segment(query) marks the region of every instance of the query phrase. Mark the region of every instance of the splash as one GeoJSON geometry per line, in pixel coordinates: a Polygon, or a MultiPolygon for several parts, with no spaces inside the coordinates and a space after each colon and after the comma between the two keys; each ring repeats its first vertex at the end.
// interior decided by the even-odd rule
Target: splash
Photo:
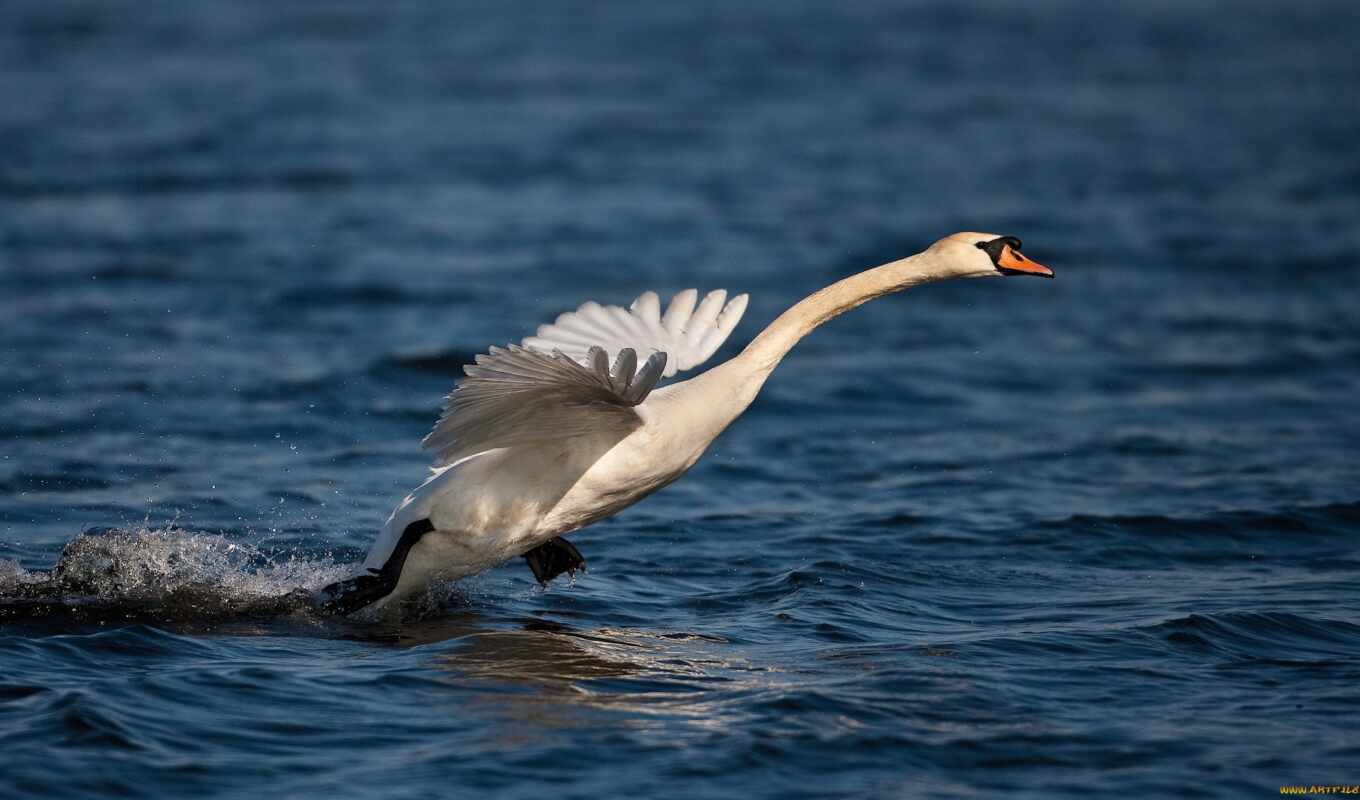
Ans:
{"type": "Polygon", "coordinates": [[[12,618],[55,615],[98,616],[149,616],[167,619],[195,619],[251,613],[281,613],[309,608],[312,592],[351,573],[352,566],[308,559],[292,554],[280,556],[219,535],[172,528],[140,530],[109,529],[82,534],[66,545],[52,570],[25,570],[15,561],[0,561],[0,615],[12,618]]]}

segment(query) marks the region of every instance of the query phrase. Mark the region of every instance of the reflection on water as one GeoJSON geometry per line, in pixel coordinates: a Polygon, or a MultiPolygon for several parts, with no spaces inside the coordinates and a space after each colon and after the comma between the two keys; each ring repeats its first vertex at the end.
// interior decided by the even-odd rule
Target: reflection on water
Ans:
{"type": "Polygon", "coordinates": [[[479,613],[470,610],[451,618],[406,625],[391,631],[390,642],[411,648],[456,639],[456,647],[434,654],[427,665],[447,673],[451,682],[474,691],[472,702],[459,705],[461,711],[471,710],[491,722],[488,745],[511,748],[572,728],[597,725],[600,713],[640,734],[649,731],[674,737],[676,721],[699,731],[720,731],[744,718],[733,698],[780,688],[779,671],[755,665],[732,653],[728,642],[720,637],[697,633],[602,628],[582,630],[550,620],[532,619],[513,629],[489,627],[479,613]]]}

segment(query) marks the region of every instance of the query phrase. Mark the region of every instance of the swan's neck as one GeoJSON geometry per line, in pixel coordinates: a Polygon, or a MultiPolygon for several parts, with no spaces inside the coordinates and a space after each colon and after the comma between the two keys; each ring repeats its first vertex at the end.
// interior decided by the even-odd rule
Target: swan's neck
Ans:
{"type": "Polygon", "coordinates": [[[824,323],[875,298],[949,276],[948,272],[934,252],[927,251],[919,254],[853,275],[824,288],[791,307],[777,318],[756,337],[733,362],[740,362],[745,370],[760,375],[762,381],[800,340],[824,323]]]}
{"type": "Polygon", "coordinates": [[[955,275],[934,251],[924,252],[853,275],[824,288],[791,307],[770,324],[736,357],[685,383],[687,399],[695,401],[695,423],[701,417],[707,424],[695,426],[715,437],[749,406],[770,374],[795,344],[825,322],[872,299],[921,284],[955,275]]]}

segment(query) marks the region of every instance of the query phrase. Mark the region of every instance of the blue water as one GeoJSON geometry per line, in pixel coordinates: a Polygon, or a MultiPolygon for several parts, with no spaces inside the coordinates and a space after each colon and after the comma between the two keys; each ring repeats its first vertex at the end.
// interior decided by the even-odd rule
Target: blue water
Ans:
{"type": "Polygon", "coordinates": [[[145,5],[9,0],[0,9],[0,713],[0,797],[555,797],[1258,796],[1292,783],[1360,783],[1360,313],[1359,11],[1350,3],[705,3],[185,2],[145,5]],[[542,591],[521,562],[442,588],[401,626],[337,621],[275,604],[281,594],[343,576],[429,461],[418,445],[464,362],[589,299],[624,303],[645,289],[726,288],[753,296],[725,358],[792,302],[841,276],[918,250],[956,229],[1015,234],[1059,279],[942,283],[877,301],[827,325],[793,352],[752,407],[684,479],[619,516],[574,535],[590,571],[542,591]],[[86,528],[119,529],[84,540],[90,591],[43,604],[15,599],[86,528]]]}

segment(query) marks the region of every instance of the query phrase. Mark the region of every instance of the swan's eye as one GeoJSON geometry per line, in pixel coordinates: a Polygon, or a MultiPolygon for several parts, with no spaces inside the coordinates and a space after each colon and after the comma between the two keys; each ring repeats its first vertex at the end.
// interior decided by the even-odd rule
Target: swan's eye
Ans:
{"type": "Polygon", "coordinates": [[[1012,237],[1001,237],[987,241],[976,243],[976,247],[986,252],[994,265],[998,263],[1002,253],[1003,247],[1010,245],[1014,248],[1016,246],[1011,243],[1017,241],[1012,237]]]}

